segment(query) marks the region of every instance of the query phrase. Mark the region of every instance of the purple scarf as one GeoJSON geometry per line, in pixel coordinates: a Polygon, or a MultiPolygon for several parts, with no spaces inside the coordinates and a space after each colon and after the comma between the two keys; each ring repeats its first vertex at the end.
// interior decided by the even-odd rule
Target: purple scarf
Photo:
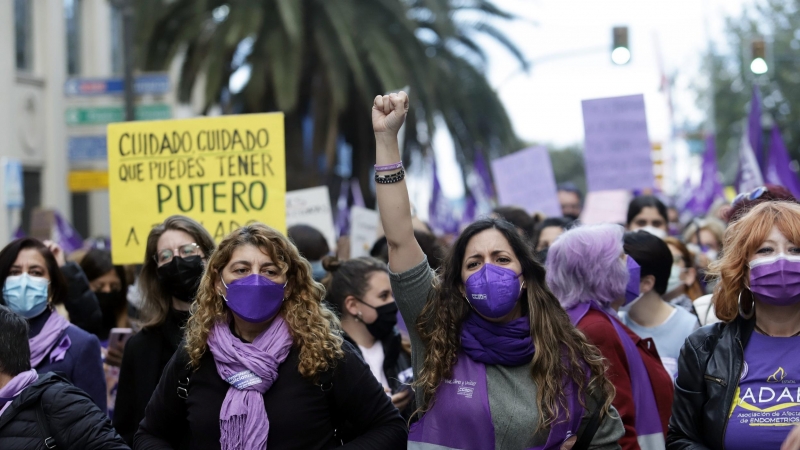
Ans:
{"type": "Polygon", "coordinates": [[[4,386],[0,390],[0,402],[4,403],[2,407],[0,407],[0,416],[10,405],[14,398],[20,394],[25,389],[34,383],[38,380],[38,373],[33,369],[20,373],[13,378],[4,386]]]}
{"type": "Polygon", "coordinates": [[[530,363],[535,351],[531,336],[529,318],[524,316],[504,324],[489,322],[472,311],[462,325],[461,337],[462,349],[471,359],[484,364],[494,365],[517,366],[530,363]]]}
{"type": "Polygon", "coordinates": [[[277,316],[269,327],[256,338],[252,344],[243,342],[232,334],[229,325],[223,322],[217,322],[209,333],[208,346],[214,358],[218,374],[224,380],[230,384],[220,411],[221,450],[238,450],[265,449],[269,430],[269,420],[267,416],[263,399],[263,394],[268,391],[278,377],[278,368],[287,357],[292,345],[292,340],[288,326],[281,316],[277,316]]]}
{"type": "Polygon", "coordinates": [[[41,331],[35,336],[29,340],[31,355],[31,367],[36,367],[40,365],[49,354],[49,363],[51,363],[63,360],[67,351],[71,345],[71,341],[65,332],[70,325],[70,323],[56,312],[50,311],[50,315],[41,331]]]}

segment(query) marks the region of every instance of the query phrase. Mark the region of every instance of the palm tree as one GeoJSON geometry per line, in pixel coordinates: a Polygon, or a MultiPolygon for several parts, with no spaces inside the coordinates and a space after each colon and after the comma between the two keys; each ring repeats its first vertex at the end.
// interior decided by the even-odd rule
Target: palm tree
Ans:
{"type": "Polygon", "coordinates": [[[409,86],[414,106],[409,122],[427,126],[406,127],[404,160],[414,151],[426,151],[434,126],[434,117],[441,115],[454,139],[461,164],[469,165],[476,150],[494,156],[515,150],[520,146],[504,108],[484,76],[488,57],[474,38],[488,34],[515,55],[524,67],[526,63],[517,48],[493,24],[498,19],[510,20],[515,17],[499,9],[489,0],[137,0],[138,61],[143,70],[165,70],[177,56],[183,56],[178,92],[180,101],[187,101],[199,80],[204,79],[206,107],[222,103],[229,112],[284,111],[286,118],[287,174],[289,190],[331,182],[336,158],[337,140],[342,137],[353,147],[354,175],[358,177],[366,194],[374,147],[369,109],[376,94],[409,86]],[[231,75],[244,66],[250,70],[249,80],[239,93],[231,93],[228,88],[231,75]],[[311,161],[303,152],[305,147],[313,153],[311,161]]]}

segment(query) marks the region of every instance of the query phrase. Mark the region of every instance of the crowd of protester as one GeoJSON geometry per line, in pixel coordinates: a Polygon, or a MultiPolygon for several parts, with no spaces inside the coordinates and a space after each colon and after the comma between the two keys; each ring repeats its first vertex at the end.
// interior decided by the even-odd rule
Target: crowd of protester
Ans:
{"type": "Polygon", "coordinates": [[[376,150],[377,203],[383,232],[368,256],[350,259],[342,248],[332,248],[314,224],[292,226],[286,235],[259,223],[243,226],[217,244],[201,224],[187,216],[171,216],[150,231],[141,266],[114,266],[108,248],[93,248],[68,255],[56,244],[23,237],[0,250],[0,448],[133,449],[540,449],[800,449],[800,397],[796,348],[800,347],[800,206],[786,189],[770,184],[744,194],[706,216],[680,224],[668,199],[646,194],[632,198],[624,224],[583,225],[580,221],[584,195],[572,184],[558,186],[562,217],[545,217],[508,204],[445,239],[413,216],[396,136],[408,110],[408,98],[402,93],[376,97],[373,109],[376,150]]]}

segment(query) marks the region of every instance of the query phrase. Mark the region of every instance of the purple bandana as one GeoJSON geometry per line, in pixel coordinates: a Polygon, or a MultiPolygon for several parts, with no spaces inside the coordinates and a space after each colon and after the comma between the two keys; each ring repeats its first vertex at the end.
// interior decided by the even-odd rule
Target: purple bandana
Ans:
{"type": "Polygon", "coordinates": [[[35,336],[29,340],[31,355],[31,367],[36,367],[40,365],[49,354],[49,362],[51,363],[63,360],[67,351],[71,345],[71,341],[65,332],[70,325],[70,323],[56,312],[50,311],[50,315],[41,331],[35,336]]]}
{"type": "Polygon", "coordinates": [[[530,363],[535,351],[530,332],[530,323],[528,317],[521,317],[504,324],[490,322],[476,314],[471,312],[463,324],[461,333],[462,349],[472,359],[483,364],[513,366],[530,363]]]}
{"type": "Polygon", "coordinates": [[[37,372],[33,369],[20,373],[13,378],[4,386],[0,390],[0,402],[4,403],[0,408],[0,416],[4,412],[11,403],[15,397],[19,395],[22,391],[34,383],[38,380],[37,372]]]}
{"type": "Polygon", "coordinates": [[[292,338],[287,324],[281,316],[277,316],[266,330],[257,337],[252,344],[243,342],[232,334],[228,323],[217,322],[211,330],[208,339],[208,346],[214,358],[218,375],[230,385],[220,410],[220,444],[222,450],[236,450],[265,449],[269,430],[269,422],[262,395],[269,390],[278,376],[278,368],[287,357],[292,345],[292,338]]]}

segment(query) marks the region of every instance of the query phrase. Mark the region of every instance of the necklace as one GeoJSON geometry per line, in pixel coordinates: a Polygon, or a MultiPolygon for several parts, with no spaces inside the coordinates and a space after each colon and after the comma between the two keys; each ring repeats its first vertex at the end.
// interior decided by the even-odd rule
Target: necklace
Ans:
{"type": "MultiPolygon", "coordinates": [[[[770,337],[776,337],[772,335],[767,333],[756,324],[755,326],[755,330],[764,335],[770,337]]],[[[798,331],[798,332],[788,337],[795,337],[800,336],[800,331],[798,331]]]]}

